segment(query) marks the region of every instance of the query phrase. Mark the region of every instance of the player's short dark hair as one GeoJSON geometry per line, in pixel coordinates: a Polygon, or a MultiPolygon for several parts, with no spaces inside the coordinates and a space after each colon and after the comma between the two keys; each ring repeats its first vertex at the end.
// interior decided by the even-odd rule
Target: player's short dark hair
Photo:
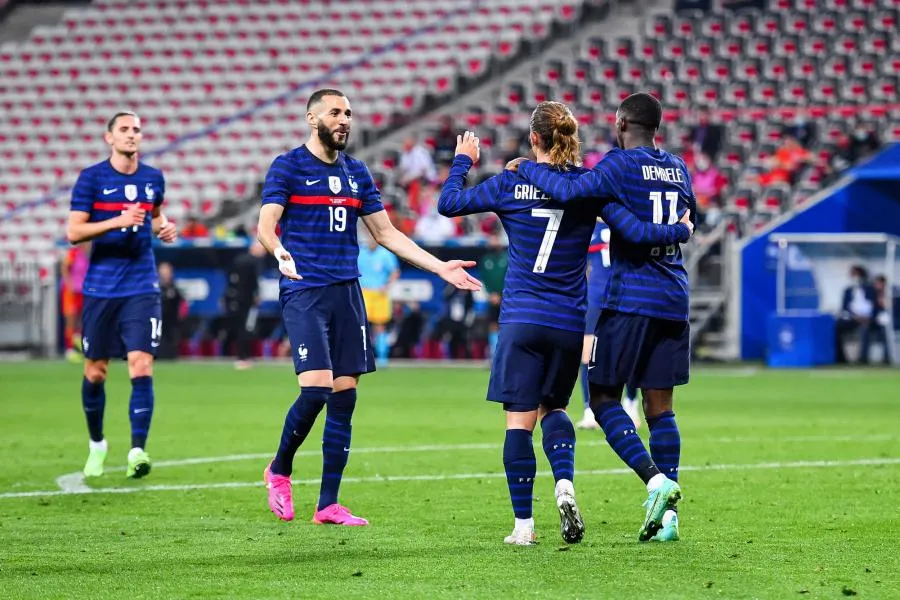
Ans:
{"type": "Polygon", "coordinates": [[[131,116],[135,118],[139,118],[137,114],[131,111],[120,111],[115,114],[107,123],[107,131],[111,133],[117,121],[120,117],[127,116],[131,116]]]}
{"type": "Polygon", "coordinates": [[[659,128],[662,118],[662,108],[659,100],[650,94],[643,92],[639,92],[628,96],[619,106],[618,111],[620,115],[627,123],[639,126],[645,129],[649,132],[653,132],[659,128]]]}
{"type": "Polygon", "coordinates": [[[344,93],[336,89],[324,88],[326,89],[320,89],[314,92],[309,98],[307,104],[307,111],[309,111],[312,106],[317,103],[323,98],[327,96],[331,96],[346,97],[344,93]]]}

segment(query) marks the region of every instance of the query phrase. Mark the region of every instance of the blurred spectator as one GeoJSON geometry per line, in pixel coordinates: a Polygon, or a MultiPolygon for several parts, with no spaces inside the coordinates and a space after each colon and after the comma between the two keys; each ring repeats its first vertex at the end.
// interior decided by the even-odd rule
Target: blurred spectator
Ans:
{"type": "Polygon", "coordinates": [[[435,136],[434,161],[438,165],[449,165],[453,160],[457,139],[456,141],[457,134],[454,129],[452,116],[448,115],[443,115],[440,119],[440,123],[439,128],[435,136]]]}
{"type": "Polygon", "coordinates": [[[792,136],[805,148],[810,148],[815,141],[816,133],[815,125],[807,120],[805,115],[799,113],[795,118],[793,124],[785,125],[782,129],[782,137],[792,136]]]}
{"type": "Polygon", "coordinates": [[[720,214],[719,208],[721,204],[721,194],[727,182],[715,166],[711,162],[707,156],[701,153],[697,157],[694,164],[694,169],[691,175],[693,190],[697,199],[698,211],[702,216],[704,224],[714,226],[718,221],[720,214]]]}
{"type": "Polygon", "coordinates": [[[597,135],[594,138],[589,150],[586,151],[583,160],[583,166],[588,169],[593,169],[612,147],[610,140],[606,137],[602,135],[597,135]]]}
{"type": "Polygon", "coordinates": [[[358,266],[360,273],[359,282],[364,299],[368,319],[374,334],[374,348],[379,365],[385,365],[388,359],[390,348],[386,327],[392,318],[390,287],[400,276],[399,262],[395,255],[377,243],[370,235],[366,235],[358,257],[358,266]]]}
{"type": "Polygon", "coordinates": [[[813,155],[801,145],[795,137],[789,135],[784,138],[784,144],[767,160],[769,170],[760,176],[760,183],[764,185],[781,182],[792,184],[796,174],[803,165],[812,163],[813,155]]]}
{"type": "Polygon", "coordinates": [[[836,323],[836,360],[839,364],[848,362],[844,349],[844,345],[849,335],[859,332],[860,336],[860,352],[859,361],[864,364],[869,363],[869,351],[874,319],[876,315],[876,296],[875,289],[868,283],[868,273],[862,265],[854,265],[850,270],[851,285],[844,289],[841,312],[836,323]]]}
{"type": "Polygon", "coordinates": [[[504,140],[501,157],[501,161],[503,165],[516,158],[524,156],[518,139],[513,137],[509,137],[504,140]]]}
{"type": "Polygon", "coordinates": [[[262,259],[267,253],[259,241],[253,241],[248,252],[235,258],[230,269],[224,297],[226,326],[226,335],[224,343],[224,352],[228,353],[232,344],[236,345],[237,361],[234,366],[239,369],[251,368],[250,355],[250,342],[256,327],[257,307],[259,300],[258,294],[259,278],[262,265],[262,259]]]}
{"type": "Polygon", "coordinates": [[[422,188],[424,185],[434,182],[437,178],[436,168],[432,156],[425,146],[417,142],[415,138],[410,136],[404,141],[403,150],[400,156],[398,165],[399,183],[403,188],[407,190],[409,206],[415,210],[417,209],[422,188]]]}
{"type": "Polygon", "coordinates": [[[449,349],[448,357],[452,359],[460,358],[471,359],[469,344],[468,333],[475,319],[473,294],[469,291],[458,289],[449,283],[443,290],[444,304],[444,311],[435,329],[434,338],[442,342],[448,343],[449,349]]]}
{"type": "Polygon", "coordinates": [[[501,244],[500,237],[495,234],[490,237],[489,241],[490,249],[479,261],[479,274],[489,301],[488,316],[488,342],[492,357],[498,340],[500,308],[506,272],[508,267],[508,253],[506,248],[501,244]]]}
{"type": "Polygon", "coordinates": [[[391,351],[392,356],[398,358],[413,358],[415,354],[415,348],[420,342],[424,326],[424,319],[420,305],[416,302],[409,302],[398,306],[395,312],[395,319],[399,322],[396,339],[391,351]]]}
{"type": "Polygon", "coordinates": [[[455,236],[456,232],[456,226],[453,220],[443,216],[438,213],[433,189],[429,189],[423,194],[421,205],[422,211],[414,231],[414,237],[424,245],[434,246],[443,244],[447,240],[455,236]]]}
{"type": "Polygon", "coordinates": [[[699,114],[698,124],[691,131],[689,135],[689,140],[695,147],[697,151],[701,152],[710,158],[714,162],[721,148],[723,135],[723,129],[721,125],[711,124],[709,117],[706,113],[699,114]]]}
{"type": "Polygon", "coordinates": [[[62,273],[61,306],[64,319],[64,345],[66,357],[73,362],[81,362],[81,320],[83,305],[83,284],[89,265],[89,255],[91,246],[89,242],[72,247],[67,251],[62,264],[62,273]]]}
{"type": "Polygon", "coordinates": [[[851,164],[875,152],[880,146],[880,141],[876,132],[869,127],[864,123],[857,123],[850,138],[850,150],[851,164]]]}
{"type": "Polygon", "coordinates": [[[181,334],[181,322],[187,315],[189,307],[186,301],[175,284],[173,266],[167,262],[161,262],[158,266],[158,274],[161,297],[161,312],[163,324],[161,339],[157,355],[158,360],[174,359],[177,357],[181,334]]]}
{"type": "Polygon", "coordinates": [[[180,236],[184,239],[190,239],[208,237],[209,233],[207,226],[200,222],[196,216],[192,215],[187,215],[185,224],[180,233],[180,236]]]}
{"type": "Polygon", "coordinates": [[[883,347],[882,364],[890,364],[891,360],[892,349],[891,338],[888,334],[891,323],[891,312],[893,309],[893,298],[888,294],[886,286],[886,279],[884,275],[878,275],[873,280],[873,288],[875,295],[875,305],[873,321],[873,341],[881,343],[883,347]]]}

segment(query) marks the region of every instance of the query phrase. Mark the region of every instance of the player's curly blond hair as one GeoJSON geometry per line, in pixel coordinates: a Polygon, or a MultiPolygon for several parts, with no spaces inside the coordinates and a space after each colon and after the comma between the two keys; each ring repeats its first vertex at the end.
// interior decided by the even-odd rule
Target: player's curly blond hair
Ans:
{"type": "Polygon", "coordinates": [[[564,167],[568,164],[581,165],[581,146],[578,134],[578,123],[567,106],[563,103],[552,101],[545,101],[537,105],[532,115],[530,124],[531,130],[540,138],[540,148],[549,153],[549,164],[558,167],[564,167]]]}

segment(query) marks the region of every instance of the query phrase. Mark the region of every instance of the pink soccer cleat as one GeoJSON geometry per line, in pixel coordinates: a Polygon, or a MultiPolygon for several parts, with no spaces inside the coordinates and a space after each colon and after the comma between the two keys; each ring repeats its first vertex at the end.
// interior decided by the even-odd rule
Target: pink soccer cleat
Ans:
{"type": "Polygon", "coordinates": [[[332,524],[348,526],[367,526],[369,523],[366,519],[352,515],[348,508],[336,503],[328,506],[316,512],[313,518],[313,522],[317,524],[332,524]]]}
{"type": "Polygon", "coordinates": [[[268,489],[268,500],[271,511],[280,519],[286,521],[291,521],[294,517],[294,509],[292,499],[292,486],[290,477],[275,474],[271,472],[271,464],[264,470],[264,480],[268,489]]]}

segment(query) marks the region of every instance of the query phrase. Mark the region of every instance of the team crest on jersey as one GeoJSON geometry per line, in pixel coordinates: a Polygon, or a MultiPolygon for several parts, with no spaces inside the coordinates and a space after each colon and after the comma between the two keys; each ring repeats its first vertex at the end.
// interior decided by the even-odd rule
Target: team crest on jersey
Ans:
{"type": "Polygon", "coordinates": [[[155,194],[155,193],[150,183],[147,183],[145,187],[145,196],[147,200],[152,201],[154,200],[155,194]]]}
{"type": "Polygon", "coordinates": [[[358,189],[358,183],[355,182],[352,176],[348,176],[348,183],[351,189],[354,194],[357,193],[358,189]]]}
{"type": "Polygon", "coordinates": [[[342,184],[340,178],[336,176],[329,176],[328,181],[330,190],[335,194],[339,194],[342,188],[342,184]]]}
{"type": "Polygon", "coordinates": [[[128,184],[130,185],[125,185],[124,189],[124,193],[127,200],[132,201],[137,200],[138,193],[137,186],[132,184],[128,184]]]}
{"type": "Polygon", "coordinates": [[[306,345],[301,344],[298,348],[298,355],[301,361],[301,362],[305,362],[307,360],[308,354],[308,349],[304,346],[306,345]]]}

